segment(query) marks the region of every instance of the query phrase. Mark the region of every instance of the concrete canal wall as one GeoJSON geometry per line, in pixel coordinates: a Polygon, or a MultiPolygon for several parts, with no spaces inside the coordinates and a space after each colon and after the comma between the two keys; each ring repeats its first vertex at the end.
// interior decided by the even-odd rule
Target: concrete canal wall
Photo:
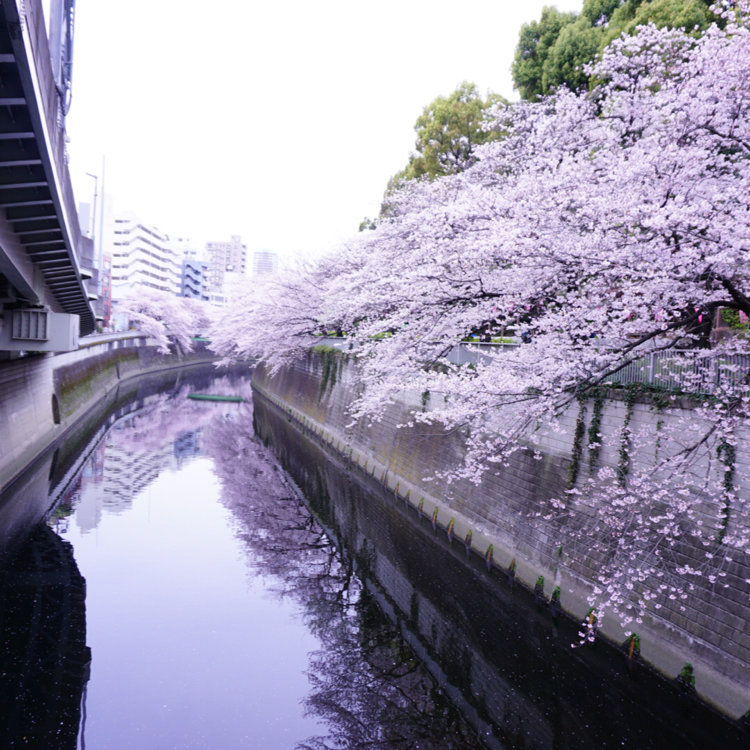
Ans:
{"type": "MultiPolygon", "coordinates": [[[[351,466],[334,448],[309,428],[301,429],[284,410],[260,396],[254,399],[254,426],[257,435],[269,446],[305,496],[309,507],[355,568],[363,586],[436,679],[441,690],[457,706],[489,748],[604,748],[617,747],[703,750],[710,747],[746,749],[748,737],[742,729],[692,700],[688,702],[677,684],[667,684],[659,675],[630,662],[621,649],[598,640],[595,648],[573,649],[569,646],[577,637],[578,623],[555,612],[497,569],[488,570],[481,557],[467,553],[460,541],[450,543],[443,529],[434,529],[428,517],[419,518],[413,506],[385,491],[378,480],[351,466]]],[[[365,643],[373,643],[371,632],[365,624],[365,643]]]]}
{"type": "MultiPolygon", "coordinates": [[[[544,576],[544,596],[548,599],[558,585],[562,609],[581,622],[590,608],[587,599],[603,561],[592,540],[581,534],[581,527],[561,517],[543,519],[547,499],[560,496],[567,488],[574,462],[581,476],[587,473],[588,452],[576,446],[576,425],[590,426],[594,409],[575,406],[563,418],[559,429],[544,436],[541,460],[535,459],[531,451],[519,451],[509,466],[487,472],[479,484],[461,480],[450,485],[424,479],[463,461],[463,436],[426,425],[403,426],[411,409],[429,408],[429,395],[405,392],[399,402],[389,407],[380,422],[353,424],[347,410],[357,388],[356,366],[343,355],[317,352],[272,376],[258,366],[252,379],[256,394],[280,407],[294,424],[340,454],[354,470],[371,475],[447,533],[501,570],[515,569],[515,580],[533,590],[540,576],[544,576]]],[[[746,581],[750,576],[750,555],[736,552],[731,562],[717,560],[715,573],[724,572],[720,585],[700,578],[686,601],[668,599],[635,627],[640,637],[641,657],[669,679],[676,679],[687,662],[693,665],[698,696],[733,717],[742,717],[750,707],[750,606],[746,581]]],[[[656,410],[651,403],[610,398],[602,403],[597,418],[601,433],[619,435],[626,420],[635,432],[685,417],[690,405],[680,404],[656,410]]],[[[612,615],[601,623],[601,634],[616,644],[624,643],[625,633],[612,615]]],[[[705,550],[686,547],[674,551],[681,559],[707,565],[705,550]]],[[[724,533],[750,526],[747,513],[734,508],[724,533]]],[[[598,465],[618,466],[617,448],[611,445],[597,456],[598,465]]],[[[722,523],[706,508],[704,523],[716,540],[722,523]]],[[[737,463],[748,460],[750,441],[743,435],[737,450],[737,463]]],[[[635,451],[632,463],[653,460],[653,448],[635,451]]],[[[740,496],[749,497],[750,489],[742,487],[740,496]]],[[[579,500],[585,512],[586,497],[579,500]]]]}
{"type": "Polygon", "coordinates": [[[192,367],[209,363],[213,358],[209,351],[197,352],[184,356],[160,354],[143,335],[127,335],[93,338],[76,351],[57,355],[42,354],[0,363],[0,498],[24,469],[52,446],[61,442],[72,428],[101,402],[110,398],[122,383],[148,374],[175,368],[192,367]]]}

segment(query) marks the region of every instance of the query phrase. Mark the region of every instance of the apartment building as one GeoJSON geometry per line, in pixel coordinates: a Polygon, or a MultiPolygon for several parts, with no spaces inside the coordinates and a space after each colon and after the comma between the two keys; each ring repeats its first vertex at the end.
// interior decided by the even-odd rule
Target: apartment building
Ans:
{"type": "Polygon", "coordinates": [[[134,286],[138,285],[180,295],[182,260],[169,236],[156,228],[143,223],[133,216],[115,217],[112,232],[111,272],[112,294],[113,298],[120,299],[126,296],[134,286]]]}
{"type": "Polygon", "coordinates": [[[209,290],[212,297],[219,296],[226,296],[229,290],[230,282],[240,279],[246,275],[247,262],[247,247],[243,244],[240,236],[232,235],[229,241],[211,241],[206,244],[206,253],[208,260],[208,280],[209,290]]]}
{"type": "Polygon", "coordinates": [[[208,288],[208,262],[188,257],[183,257],[181,263],[181,296],[188,297],[205,301],[209,301],[210,295],[208,288]]]}
{"type": "Polygon", "coordinates": [[[268,250],[262,250],[253,252],[253,266],[252,271],[254,276],[272,274],[276,272],[278,268],[278,257],[276,253],[268,250]]]}

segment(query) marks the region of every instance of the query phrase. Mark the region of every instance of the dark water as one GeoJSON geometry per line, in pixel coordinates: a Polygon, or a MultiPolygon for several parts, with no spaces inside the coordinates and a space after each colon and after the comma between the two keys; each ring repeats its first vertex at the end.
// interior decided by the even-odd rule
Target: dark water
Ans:
{"type": "Polygon", "coordinates": [[[677,683],[660,677],[637,660],[629,660],[626,651],[599,640],[592,646],[573,648],[580,627],[496,569],[488,571],[482,559],[466,552],[463,544],[452,540],[374,480],[329,451],[309,431],[296,429],[277,408],[258,396],[254,413],[256,432],[279,455],[282,464],[306,494],[313,509],[342,542],[367,588],[438,681],[442,691],[459,707],[485,746],[512,748],[695,748],[750,748],[748,725],[724,720],[677,683]]]}
{"type": "Polygon", "coordinates": [[[629,671],[623,654],[600,643],[594,649],[571,650],[577,625],[550,616],[529,594],[492,575],[458,545],[451,546],[367,478],[338,463],[261,401],[252,410],[248,382],[235,377],[170,385],[169,392],[142,391],[108,431],[89,428],[90,439],[76,438],[80,457],[57,458],[40,468],[57,510],[6,558],[0,578],[0,748],[80,749],[265,748],[579,748],[584,747],[673,748],[746,747],[747,734],[644,670],[629,671]],[[190,389],[245,396],[244,404],[201,403],[186,399],[190,389]]]}
{"type": "MultiPolygon", "coordinates": [[[[52,481],[56,511],[4,562],[0,611],[4,666],[0,678],[0,748],[318,748],[351,747],[364,732],[379,747],[472,747],[473,735],[364,588],[353,569],[289,483],[273,456],[253,435],[251,404],[211,404],[186,399],[190,386],[176,387],[168,394],[147,396],[138,407],[84,447],[85,460],[70,459],[75,470],[48,469],[63,479],[52,481]],[[458,737],[458,744],[444,737],[446,728],[458,737]]],[[[248,384],[240,380],[220,379],[200,390],[250,397],[248,384]]]]}

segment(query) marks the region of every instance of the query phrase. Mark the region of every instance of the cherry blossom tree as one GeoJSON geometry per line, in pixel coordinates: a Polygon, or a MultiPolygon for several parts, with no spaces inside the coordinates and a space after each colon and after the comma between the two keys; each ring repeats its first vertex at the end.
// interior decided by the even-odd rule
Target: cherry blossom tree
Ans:
{"type": "Polygon", "coordinates": [[[124,313],[132,324],[155,340],[160,351],[168,354],[170,340],[175,342],[182,352],[192,351],[192,339],[197,334],[204,333],[211,325],[212,315],[208,305],[198,300],[178,296],[148,287],[139,286],[133,290],[129,296],[118,303],[118,312],[124,313]]]}
{"type": "Polygon", "coordinates": [[[326,327],[326,314],[324,310],[324,298],[329,281],[342,267],[340,258],[329,258],[316,264],[302,263],[277,274],[247,280],[233,303],[222,311],[210,331],[211,347],[223,357],[221,364],[249,358],[259,358],[276,367],[290,362],[306,352],[326,327]]]}
{"type": "Polygon", "coordinates": [[[218,350],[227,357],[257,356],[276,368],[302,353],[322,325],[347,331],[365,388],[353,407],[354,417],[376,416],[407,388],[443,395],[413,418],[463,430],[467,441],[466,463],[441,479],[479,478],[488,467],[503,465],[520,448],[534,450],[561,416],[655,352],[679,355],[671,374],[679,392],[704,395],[686,417],[660,429],[618,436],[625,466],[637,446],[651,446],[656,459],[625,472],[605,467],[552,502],[550,514],[559,517],[575,516],[583,499],[595,509],[585,532],[601,540],[603,556],[596,605],[615,610],[625,623],[637,617],[658,597],[684,598],[694,576],[716,579],[734,554],[750,555],[747,527],[733,521],[748,509],[740,486],[750,484],[735,464],[736,445],[750,415],[746,363],[750,345],[745,337],[712,341],[710,322],[722,307],[750,315],[750,206],[749,2],[713,7],[725,27],[711,26],[697,39],[682,30],[642,26],[635,35],[614,40],[587,72],[599,85],[589,94],[560,89],[551,97],[498,110],[493,127],[509,135],[475,149],[476,163],[461,172],[430,181],[411,180],[392,196],[389,216],[374,230],[355,237],[338,254],[277,281],[272,289],[256,293],[231,312],[214,335],[218,350]],[[526,331],[530,342],[469,367],[451,365],[445,355],[471,331],[487,325],[526,331]],[[706,564],[677,563],[669,552],[691,537],[706,548],[706,564]],[[706,387],[706,372],[723,374],[706,387]]]}

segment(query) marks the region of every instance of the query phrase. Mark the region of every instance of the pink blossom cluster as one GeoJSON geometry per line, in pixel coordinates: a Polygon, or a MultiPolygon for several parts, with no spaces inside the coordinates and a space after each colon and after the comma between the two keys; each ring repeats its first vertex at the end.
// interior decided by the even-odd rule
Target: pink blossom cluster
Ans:
{"type": "Polygon", "coordinates": [[[139,285],[124,299],[118,303],[117,312],[126,316],[129,323],[153,339],[161,352],[168,353],[170,341],[175,342],[182,353],[192,350],[192,341],[194,336],[206,332],[211,324],[212,312],[208,304],[196,299],[177,296],[169,292],[139,285]]]}
{"type": "Polygon", "coordinates": [[[362,388],[352,415],[374,417],[407,390],[439,395],[413,417],[465,431],[467,460],[442,479],[479,478],[489,468],[504,464],[519,448],[535,450],[576,403],[652,352],[679,352],[678,376],[683,393],[695,392],[699,369],[714,366],[731,373],[691,409],[659,429],[625,426],[616,439],[626,461],[636,448],[654,459],[635,463],[627,474],[605,465],[550,506],[551,517],[574,516],[586,504],[589,524],[580,532],[603,541],[601,581],[594,598],[600,612],[610,606],[627,622],[665,598],[679,602],[696,575],[720,582],[729,549],[749,554],[747,494],[750,481],[736,455],[747,431],[750,402],[748,375],[732,356],[750,354],[750,339],[741,332],[717,341],[711,328],[724,308],[750,316],[750,4],[742,0],[721,12],[724,21],[697,38],[683,31],[644,26],[635,35],[615,40],[589,69],[598,86],[586,94],[560,90],[546,99],[497,109],[490,124],[508,136],[476,148],[477,163],[457,175],[407,182],[392,197],[375,230],[360,234],[336,253],[254,288],[218,324],[212,334],[215,347],[225,358],[261,357],[272,369],[295,359],[314,343],[320,330],[341,329],[358,364],[362,388]],[[453,365],[445,358],[471,331],[523,336],[524,344],[489,356],[473,367],[453,365]],[[698,565],[675,564],[671,551],[690,535],[713,556],[698,565]]]}

